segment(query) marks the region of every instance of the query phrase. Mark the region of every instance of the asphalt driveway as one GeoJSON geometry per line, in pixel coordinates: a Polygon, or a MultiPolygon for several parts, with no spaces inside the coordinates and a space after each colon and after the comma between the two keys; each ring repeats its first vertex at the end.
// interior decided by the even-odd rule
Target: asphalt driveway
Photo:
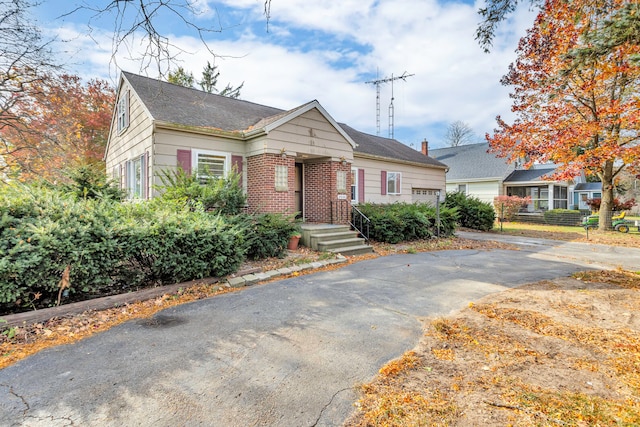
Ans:
{"type": "MultiPolygon", "coordinates": [[[[525,283],[568,275],[575,271],[599,266],[603,249],[591,250],[590,245],[582,247],[589,257],[573,257],[557,252],[553,243],[521,244],[521,251],[448,251],[383,257],[346,266],[338,270],[283,280],[165,310],[151,319],[129,322],[78,343],[46,350],[0,371],[0,425],[53,426],[71,425],[96,426],[329,426],[340,425],[353,409],[357,385],[370,380],[384,363],[413,348],[421,336],[420,318],[448,314],[485,295],[525,283]]],[[[640,249],[631,256],[640,267],[640,249]]]]}

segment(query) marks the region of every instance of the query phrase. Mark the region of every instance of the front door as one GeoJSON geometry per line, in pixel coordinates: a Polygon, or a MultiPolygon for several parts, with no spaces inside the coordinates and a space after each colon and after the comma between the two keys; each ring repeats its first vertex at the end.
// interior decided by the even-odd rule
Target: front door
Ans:
{"type": "Polygon", "coordinates": [[[296,217],[299,218],[303,218],[303,196],[304,198],[303,189],[303,163],[296,163],[295,166],[295,211],[297,212],[296,217]]]}

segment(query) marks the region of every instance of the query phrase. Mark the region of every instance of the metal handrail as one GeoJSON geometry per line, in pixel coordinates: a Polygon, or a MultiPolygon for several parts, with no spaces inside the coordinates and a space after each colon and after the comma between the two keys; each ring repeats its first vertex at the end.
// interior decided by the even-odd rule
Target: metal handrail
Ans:
{"type": "Polygon", "coordinates": [[[365,241],[369,241],[370,223],[370,219],[359,210],[356,206],[352,205],[352,212],[351,219],[349,223],[365,240],[365,241]]]}

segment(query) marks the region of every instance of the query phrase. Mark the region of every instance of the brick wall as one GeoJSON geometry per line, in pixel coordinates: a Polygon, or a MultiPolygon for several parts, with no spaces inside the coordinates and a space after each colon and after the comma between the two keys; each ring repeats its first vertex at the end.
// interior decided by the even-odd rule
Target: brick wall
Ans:
{"type": "Polygon", "coordinates": [[[295,159],[291,157],[282,158],[281,156],[274,154],[262,154],[247,158],[247,202],[250,212],[276,212],[290,214],[295,213],[295,159]],[[275,184],[275,173],[276,165],[288,166],[288,189],[285,191],[276,191],[275,184]]]}
{"type": "MultiPolygon", "coordinates": [[[[303,168],[304,200],[304,206],[305,222],[326,223],[347,224],[350,213],[351,164],[343,165],[339,162],[323,162],[321,163],[306,163],[303,168]],[[338,170],[346,172],[346,191],[342,193],[347,199],[338,200],[337,181],[337,174],[338,170]]],[[[274,154],[262,154],[247,158],[247,202],[249,212],[275,212],[291,214],[295,212],[295,159],[291,157],[283,158],[274,154]],[[275,184],[276,165],[288,166],[288,191],[276,191],[275,184]]]]}
{"type": "Polygon", "coordinates": [[[307,222],[346,224],[350,213],[350,203],[351,167],[349,163],[343,166],[340,162],[325,162],[323,163],[308,163],[304,165],[304,194],[305,218],[307,222]],[[338,200],[337,181],[337,171],[341,170],[345,172],[347,180],[345,193],[347,200],[338,200]]]}

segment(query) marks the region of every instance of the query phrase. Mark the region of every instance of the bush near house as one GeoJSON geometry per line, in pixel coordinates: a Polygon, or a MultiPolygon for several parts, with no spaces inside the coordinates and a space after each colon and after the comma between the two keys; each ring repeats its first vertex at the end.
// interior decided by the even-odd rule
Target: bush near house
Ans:
{"type": "Polygon", "coordinates": [[[444,205],[449,208],[456,208],[458,215],[458,224],[463,227],[484,231],[492,230],[495,219],[495,211],[489,203],[483,202],[477,198],[458,192],[447,193],[444,205]]]}
{"type": "Polygon", "coordinates": [[[513,221],[513,220],[520,209],[524,207],[531,202],[530,196],[524,197],[524,198],[517,196],[510,196],[502,195],[494,198],[494,208],[496,213],[500,217],[505,221],[513,221]]]}
{"type": "Polygon", "coordinates": [[[237,225],[243,232],[244,237],[243,242],[243,251],[248,259],[256,260],[271,257],[285,257],[287,246],[291,235],[300,231],[299,226],[293,215],[285,215],[273,213],[263,213],[265,214],[245,215],[239,215],[231,218],[232,223],[237,225]]]}
{"type": "Polygon", "coordinates": [[[290,234],[298,226],[291,218],[274,214],[251,216],[245,214],[234,217],[203,210],[201,203],[186,203],[182,200],[155,199],[124,204],[110,197],[87,197],[88,191],[70,191],[49,185],[12,183],[0,185],[0,315],[135,290],[142,288],[214,276],[220,277],[236,271],[247,255],[256,258],[282,255],[290,234]]]}
{"type": "MultiPolygon", "coordinates": [[[[613,201],[612,210],[618,212],[630,210],[634,206],[637,204],[634,198],[632,198],[624,202],[620,201],[616,196],[613,201]]],[[[601,198],[594,198],[592,199],[587,199],[586,204],[590,207],[593,212],[599,212],[601,203],[601,198]]]]}
{"type": "MultiPolygon", "coordinates": [[[[378,204],[367,203],[358,205],[359,210],[371,220],[370,231],[370,239],[380,242],[392,243],[431,238],[437,234],[436,208],[430,205],[424,204],[397,203],[391,204],[378,204]]],[[[456,210],[445,207],[441,207],[440,212],[440,236],[450,236],[454,232],[457,215],[456,210]]]]}

